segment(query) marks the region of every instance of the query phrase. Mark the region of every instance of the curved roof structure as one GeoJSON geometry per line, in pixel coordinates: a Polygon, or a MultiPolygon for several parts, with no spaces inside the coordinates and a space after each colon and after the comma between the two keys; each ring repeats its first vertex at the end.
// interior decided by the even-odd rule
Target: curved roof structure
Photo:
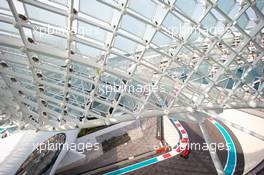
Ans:
{"type": "Polygon", "coordinates": [[[1,119],[2,123],[11,121],[22,127],[44,130],[63,130],[78,127],[84,128],[114,123],[146,117],[172,114],[176,112],[190,112],[234,108],[264,108],[264,3],[260,0],[208,0],[146,0],[142,1],[124,0],[62,0],[24,0],[18,1],[2,0],[0,8],[0,107],[2,114],[1,119]]]}

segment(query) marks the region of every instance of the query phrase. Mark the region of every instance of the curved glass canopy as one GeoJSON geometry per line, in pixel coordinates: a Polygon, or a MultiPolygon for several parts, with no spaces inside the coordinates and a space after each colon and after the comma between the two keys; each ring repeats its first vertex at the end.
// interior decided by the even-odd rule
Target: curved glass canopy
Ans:
{"type": "Polygon", "coordinates": [[[264,4],[262,0],[187,0],[146,0],[142,1],[124,0],[22,0],[18,1],[6,0],[0,0],[0,95],[1,123],[12,122],[24,128],[34,128],[42,130],[60,130],[78,127],[83,128],[110,124],[140,118],[184,112],[202,111],[212,109],[245,108],[264,108],[264,4]]]}

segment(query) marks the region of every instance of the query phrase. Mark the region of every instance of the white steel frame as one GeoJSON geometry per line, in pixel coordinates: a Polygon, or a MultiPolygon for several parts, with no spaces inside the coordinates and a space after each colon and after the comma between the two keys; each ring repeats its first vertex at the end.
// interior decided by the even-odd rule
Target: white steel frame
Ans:
{"type": "MultiPolygon", "coordinates": [[[[263,62],[264,51],[263,46],[256,39],[256,35],[260,34],[264,26],[264,13],[258,9],[255,1],[246,1],[234,19],[231,18],[217,6],[219,2],[211,1],[205,1],[205,12],[197,22],[176,7],[175,1],[152,0],[163,12],[156,12],[152,20],[129,8],[129,0],[112,1],[104,0],[98,0],[98,2],[114,9],[112,20],[108,23],[79,12],[74,13],[79,6],[79,1],[69,0],[66,6],[58,7],[41,0],[21,0],[20,3],[27,4],[61,15],[67,18],[66,34],[51,34],[65,39],[67,43],[66,51],[37,41],[30,43],[23,29],[36,30],[44,27],[36,23],[32,23],[30,17],[26,22],[20,18],[13,0],[8,0],[9,7],[13,17],[0,13],[0,22],[11,24],[19,31],[20,38],[0,33],[0,60],[8,65],[14,63],[28,68],[32,76],[20,74],[8,67],[0,69],[1,81],[5,82],[6,88],[1,87],[1,92],[10,91],[13,97],[1,93],[1,109],[10,110],[10,106],[14,106],[18,113],[22,112],[22,116],[15,113],[10,115],[10,120],[17,121],[20,126],[44,130],[63,130],[77,127],[84,128],[105,125],[142,118],[180,113],[219,109],[258,108],[264,108],[264,99],[263,95],[264,83],[257,90],[245,82],[252,70],[263,62]],[[226,19],[226,30],[219,36],[215,36],[211,33],[201,33],[205,39],[212,35],[212,42],[207,51],[203,52],[190,42],[191,32],[185,39],[173,34],[169,36],[178,40],[178,44],[172,43],[165,46],[159,46],[152,42],[157,32],[159,32],[168,37],[171,32],[162,23],[169,14],[188,22],[195,28],[203,30],[201,23],[212,10],[216,11],[226,19]],[[143,99],[127,92],[121,92],[118,99],[113,102],[100,98],[96,94],[100,86],[107,84],[100,79],[104,73],[126,80],[127,84],[136,81],[142,84],[153,84],[160,85],[163,78],[167,78],[174,82],[171,86],[175,89],[176,93],[167,93],[173,100],[167,101],[168,105],[157,105],[150,102],[151,94],[155,95],[157,99],[163,100],[158,93],[152,92],[143,99]],[[92,38],[78,36],[73,30],[73,20],[83,22],[100,28],[108,32],[107,39],[104,43],[92,38]],[[150,30],[145,32],[142,38],[121,28],[122,19],[124,15],[129,15],[148,26],[150,30]],[[112,53],[134,63],[135,67],[129,76],[119,70],[107,67],[107,61],[112,53]],[[74,45],[75,41],[103,52],[102,56],[103,60],[84,60],[82,54],[74,53],[74,45]],[[238,19],[250,8],[257,14],[259,24],[249,32],[239,26],[238,19]],[[113,45],[117,36],[121,36],[141,46],[140,52],[127,54],[113,45]],[[222,38],[234,26],[247,40],[236,48],[231,47],[222,38]],[[33,63],[32,56],[46,55],[65,62],[65,70],[60,70],[48,65],[33,63]],[[169,61],[163,70],[159,69],[158,65],[152,66],[145,61],[145,55],[150,49],[156,52],[161,57],[166,57],[169,61]],[[70,71],[72,63],[86,66],[96,71],[96,75],[94,79],[76,75],[70,71]],[[210,53],[215,50],[220,41],[231,53],[224,65],[214,59],[210,53]],[[174,64],[190,70],[185,81],[178,84],[181,80],[176,80],[168,74],[168,69],[174,64]],[[71,77],[94,85],[93,91],[89,94],[79,91],[68,86],[71,77]],[[199,72],[199,68],[205,59],[211,61],[219,68],[212,80],[208,75],[203,75],[199,72]],[[63,85],[49,82],[36,76],[38,71],[46,71],[57,74],[63,75],[63,85]],[[147,83],[137,77],[136,72],[140,65],[158,74],[158,78],[147,83]],[[183,49],[191,49],[199,58],[198,62],[193,66],[178,59],[183,49]],[[249,47],[249,43],[253,43],[259,53],[252,63],[248,63],[241,52],[249,47]],[[120,105],[121,98],[125,96],[130,98],[141,104],[137,110],[132,111],[120,105]],[[232,89],[221,88],[217,83],[224,73],[236,81],[232,89]],[[91,110],[94,101],[112,108],[112,112],[103,116],[91,110]],[[62,99],[57,99],[42,92],[37,86],[42,85],[46,88],[50,87],[63,92],[62,99]],[[235,61],[239,56],[245,63],[239,67],[246,67],[241,78],[232,72],[231,65],[236,65],[235,61]],[[34,89],[28,89],[10,81],[10,77],[14,77],[20,81],[30,81],[37,87],[34,89]],[[196,74],[205,78],[209,83],[198,88],[194,87],[192,76],[196,74]],[[21,49],[21,56],[27,60],[6,57],[5,53],[16,55],[5,48],[21,49]],[[77,105],[73,105],[67,101],[69,93],[77,100],[77,96],[84,97],[85,103],[84,107],[76,100],[77,105]],[[43,100],[53,102],[60,105],[61,111],[57,112],[42,104],[43,100]],[[219,94],[226,94],[220,102],[216,102],[220,97],[214,99],[209,95],[215,89],[220,90],[219,94]],[[73,117],[67,113],[69,108],[82,113],[82,120],[79,116],[73,117]],[[30,100],[17,92],[21,91],[27,96],[36,98],[38,101],[30,100]],[[241,97],[237,96],[239,89],[245,94],[241,97]],[[249,93],[242,89],[243,85],[248,88],[249,93]],[[51,116],[55,116],[57,120],[50,120],[51,116]],[[191,95],[185,92],[190,89],[191,95]],[[176,84],[181,88],[175,88],[176,84]],[[37,112],[31,109],[36,108],[37,112]],[[193,97],[198,94],[198,98],[193,97]]],[[[140,76],[145,76],[143,71],[140,76]]]]}

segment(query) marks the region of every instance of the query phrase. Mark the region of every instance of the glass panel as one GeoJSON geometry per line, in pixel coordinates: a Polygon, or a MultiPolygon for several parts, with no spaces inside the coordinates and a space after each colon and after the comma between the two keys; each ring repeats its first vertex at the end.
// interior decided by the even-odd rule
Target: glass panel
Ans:
{"type": "Polygon", "coordinates": [[[59,48],[65,50],[67,47],[67,42],[65,38],[55,36],[47,34],[42,32],[38,32],[34,30],[33,31],[33,35],[35,38],[35,40],[40,42],[43,43],[59,48]]]}
{"type": "Polygon", "coordinates": [[[144,34],[146,29],[146,24],[145,24],[142,22],[128,15],[124,15],[126,16],[123,16],[121,24],[121,28],[129,32],[137,35],[138,36],[143,37],[144,34]]]}
{"type": "Polygon", "coordinates": [[[95,78],[96,74],[96,70],[93,68],[83,65],[80,64],[75,62],[72,62],[73,75],[74,74],[78,76],[84,77],[92,80],[93,79],[95,78]]]}
{"type": "Polygon", "coordinates": [[[160,32],[157,32],[152,41],[154,44],[161,46],[165,46],[173,43],[173,39],[167,36],[160,32]]]}
{"type": "Polygon", "coordinates": [[[263,14],[263,12],[264,8],[263,10],[264,5],[264,1],[262,0],[256,0],[256,5],[259,10],[262,11],[263,14]]]}
{"type": "Polygon", "coordinates": [[[218,0],[218,6],[221,10],[227,14],[229,13],[233,6],[234,6],[235,2],[234,0],[218,0]]]}
{"type": "Polygon", "coordinates": [[[178,34],[178,35],[180,34],[183,29],[184,31],[183,24],[184,22],[180,19],[174,16],[170,13],[169,13],[167,17],[164,20],[162,24],[167,28],[173,32],[175,33],[173,34],[178,34]]]}
{"type": "Polygon", "coordinates": [[[200,70],[198,71],[204,75],[208,75],[210,71],[211,67],[211,66],[208,62],[204,60],[200,65],[198,70],[200,70]]]}
{"type": "Polygon", "coordinates": [[[20,37],[19,34],[18,30],[11,24],[6,23],[2,22],[0,22],[0,34],[13,36],[16,37],[20,37]]]}
{"type": "Polygon", "coordinates": [[[123,72],[129,74],[129,72],[132,72],[132,70],[136,63],[133,62],[127,59],[120,56],[119,56],[112,54],[111,54],[107,60],[106,67],[109,68],[123,72]]]}
{"type": "Polygon", "coordinates": [[[114,10],[111,8],[101,3],[96,0],[88,0],[90,1],[84,0],[80,0],[80,11],[98,19],[100,19],[104,21],[109,23],[109,21],[111,21],[113,14],[114,10]]]}
{"type": "Polygon", "coordinates": [[[248,24],[249,20],[246,14],[244,14],[239,18],[238,23],[238,25],[242,28],[246,28],[247,24],[248,24]]]}
{"type": "Polygon", "coordinates": [[[149,0],[145,0],[139,3],[134,3],[133,1],[129,1],[128,6],[130,8],[142,15],[148,18],[152,19],[155,13],[156,9],[156,3],[153,2],[155,1],[149,0]]]}
{"type": "Polygon", "coordinates": [[[9,6],[7,0],[1,0],[0,7],[1,8],[8,9],[9,11],[9,6]]]}
{"type": "Polygon", "coordinates": [[[117,36],[115,39],[114,43],[114,47],[119,49],[125,52],[130,53],[135,53],[137,50],[138,44],[130,40],[120,36],[117,36]]]}
{"type": "Polygon", "coordinates": [[[139,98],[143,99],[147,96],[144,94],[144,90],[145,84],[140,83],[134,80],[132,80],[132,81],[128,83],[127,88],[127,90],[126,91],[132,95],[133,95],[139,98]]]}
{"type": "Polygon", "coordinates": [[[120,101],[119,106],[126,108],[126,109],[131,111],[133,112],[139,109],[140,105],[136,100],[130,97],[125,95],[126,96],[122,96],[120,101]]]}
{"type": "Polygon", "coordinates": [[[207,28],[206,29],[211,31],[212,27],[214,27],[216,25],[217,21],[216,17],[211,13],[208,13],[206,17],[203,19],[201,23],[202,23],[203,27],[207,28]]]}
{"type": "Polygon", "coordinates": [[[122,82],[121,78],[118,77],[110,74],[108,73],[103,73],[100,77],[101,82],[103,82],[103,83],[115,86],[119,86],[123,84],[123,80],[122,82]]]}
{"type": "Polygon", "coordinates": [[[96,101],[94,101],[91,106],[91,111],[97,113],[99,115],[106,117],[107,113],[108,114],[110,107],[100,103],[96,101]]]}
{"type": "Polygon", "coordinates": [[[78,22],[78,34],[101,41],[105,41],[106,37],[109,32],[106,32],[106,31],[99,28],[100,27],[93,26],[89,24],[79,21],[78,22]]]}
{"type": "Polygon", "coordinates": [[[184,13],[188,16],[191,17],[192,14],[196,5],[196,1],[194,0],[187,0],[189,1],[181,0],[177,0],[176,2],[176,6],[184,13]]]}
{"type": "Polygon", "coordinates": [[[137,68],[135,72],[135,76],[134,74],[135,78],[136,78],[142,81],[149,82],[150,82],[152,78],[155,71],[151,69],[146,67],[147,66],[139,65],[141,66],[137,66],[137,68]],[[142,76],[143,72],[145,76],[142,76]]]}
{"type": "Polygon", "coordinates": [[[118,91],[118,89],[112,86],[106,85],[99,85],[99,86],[96,92],[96,95],[100,98],[104,100],[112,102],[114,101],[118,101],[120,94],[121,93],[117,93],[118,91]]]}
{"type": "Polygon", "coordinates": [[[46,89],[44,93],[46,95],[50,97],[52,97],[58,100],[63,100],[63,91],[61,90],[49,87],[47,88],[46,89]]]}
{"type": "Polygon", "coordinates": [[[45,10],[42,9],[37,7],[26,4],[26,8],[29,18],[38,21],[48,24],[52,24],[52,25],[64,28],[66,28],[67,24],[67,19],[66,17],[49,11],[45,10]]]}
{"type": "Polygon", "coordinates": [[[103,54],[103,51],[100,50],[89,46],[81,43],[76,43],[76,52],[82,54],[83,56],[84,57],[89,59],[91,58],[95,60],[99,60],[101,55],[103,54]]]}

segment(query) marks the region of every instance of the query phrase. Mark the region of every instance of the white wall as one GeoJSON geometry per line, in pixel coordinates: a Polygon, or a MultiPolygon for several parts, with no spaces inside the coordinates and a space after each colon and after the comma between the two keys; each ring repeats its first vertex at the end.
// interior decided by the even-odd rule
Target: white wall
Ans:
{"type": "Polygon", "coordinates": [[[173,124],[167,116],[163,116],[163,124],[164,128],[163,126],[164,136],[164,140],[172,147],[176,146],[179,141],[180,137],[178,132],[174,125],[173,124]]]}

